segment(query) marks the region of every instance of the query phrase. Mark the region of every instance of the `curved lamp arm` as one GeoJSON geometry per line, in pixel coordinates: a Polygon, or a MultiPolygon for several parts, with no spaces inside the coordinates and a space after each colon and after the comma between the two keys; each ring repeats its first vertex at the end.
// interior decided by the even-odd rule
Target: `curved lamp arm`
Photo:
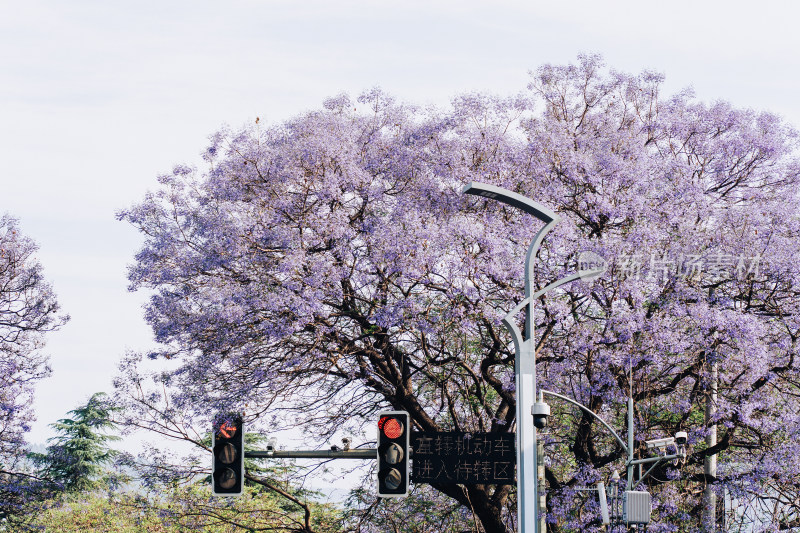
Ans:
{"type": "Polygon", "coordinates": [[[542,296],[546,293],[567,283],[602,272],[604,270],[596,269],[597,270],[585,271],[580,271],[560,279],[550,284],[536,292],[532,295],[531,299],[535,300],[542,296]]]}
{"type": "Polygon", "coordinates": [[[615,438],[627,455],[628,452],[628,447],[613,429],[601,418],[587,407],[580,403],[568,397],[543,389],[539,390],[544,394],[558,398],[576,406],[596,419],[608,429],[615,438]]]}
{"type": "MultiPolygon", "coordinates": [[[[525,281],[526,299],[524,303],[533,303],[537,296],[533,297],[530,292],[533,280],[533,269],[534,261],[542,242],[547,234],[561,219],[558,215],[548,208],[524,196],[506,189],[492,185],[474,182],[470,182],[463,188],[463,193],[490,198],[519,209],[543,222],[544,226],[538,231],[526,254],[525,271],[525,281]]],[[[513,324],[513,320],[503,319],[504,324],[511,332],[517,349],[519,349],[522,339],[519,329],[513,324]]],[[[533,329],[533,319],[528,319],[527,324],[528,339],[532,337],[533,329]]],[[[531,307],[528,314],[532,314],[531,307]]],[[[519,307],[518,311],[523,307],[519,307]]]]}
{"type": "Polygon", "coordinates": [[[595,269],[597,270],[582,271],[570,275],[560,279],[550,284],[536,292],[530,297],[526,298],[519,303],[515,308],[508,312],[502,320],[503,323],[510,332],[516,348],[518,351],[523,338],[521,332],[515,322],[514,318],[530,301],[534,301],[548,292],[563,285],[584,277],[589,277],[603,272],[603,269],[595,269]]]}

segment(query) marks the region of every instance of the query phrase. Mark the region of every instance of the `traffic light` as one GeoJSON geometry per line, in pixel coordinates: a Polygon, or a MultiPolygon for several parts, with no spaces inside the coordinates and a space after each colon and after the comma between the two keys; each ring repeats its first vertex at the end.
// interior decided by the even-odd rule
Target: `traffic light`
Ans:
{"type": "Polygon", "coordinates": [[[241,416],[219,416],[214,423],[212,433],[212,449],[213,453],[212,470],[212,494],[230,496],[243,494],[244,466],[244,430],[241,416]]]}
{"type": "Polygon", "coordinates": [[[404,411],[390,411],[379,414],[378,429],[378,496],[385,497],[403,497],[408,494],[409,476],[409,451],[410,433],[409,414],[404,411]]]}

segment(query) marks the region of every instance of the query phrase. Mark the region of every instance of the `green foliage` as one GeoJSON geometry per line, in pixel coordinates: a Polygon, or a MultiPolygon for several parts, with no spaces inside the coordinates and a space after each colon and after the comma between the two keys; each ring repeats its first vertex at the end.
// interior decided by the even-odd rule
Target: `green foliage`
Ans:
{"type": "Polygon", "coordinates": [[[362,487],[351,492],[350,497],[346,503],[345,515],[347,520],[342,530],[364,533],[400,532],[405,533],[460,533],[477,531],[474,513],[454,500],[446,497],[425,483],[412,486],[409,496],[405,498],[376,498],[373,490],[362,487]]]}
{"type": "MultiPolygon", "coordinates": [[[[303,532],[303,511],[299,506],[288,512],[282,504],[281,498],[273,493],[247,488],[244,496],[236,498],[211,498],[209,486],[187,486],[148,497],[135,494],[67,494],[57,500],[52,501],[50,506],[36,517],[30,528],[37,531],[68,533],[83,533],[87,531],[148,532],[175,533],[189,531],[216,533],[244,531],[303,532]]],[[[312,514],[311,530],[315,533],[332,533],[341,531],[341,513],[333,506],[310,503],[312,514]]]]}
{"type": "Polygon", "coordinates": [[[115,425],[111,419],[112,413],[117,409],[109,404],[104,393],[95,393],[85,404],[69,412],[72,418],[66,418],[50,425],[60,434],[48,440],[49,444],[46,453],[32,453],[28,455],[38,468],[38,476],[49,480],[65,490],[74,492],[89,491],[100,488],[109,480],[105,466],[116,453],[107,446],[109,441],[119,440],[119,437],[103,433],[104,430],[114,429],[115,425]]]}

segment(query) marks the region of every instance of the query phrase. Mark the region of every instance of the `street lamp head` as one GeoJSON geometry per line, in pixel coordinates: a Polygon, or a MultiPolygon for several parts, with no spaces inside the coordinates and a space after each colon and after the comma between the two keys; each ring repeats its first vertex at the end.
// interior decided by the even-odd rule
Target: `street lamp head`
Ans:
{"type": "Polygon", "coordinates": [[[517,208],[535,217],[546,224],[560,220],[559,216],[549,209],[521,195],[505,189],[491,185],[474,182],[470,182],[464,188],[462,192],[464,193],[493,199],[517,208]]]}

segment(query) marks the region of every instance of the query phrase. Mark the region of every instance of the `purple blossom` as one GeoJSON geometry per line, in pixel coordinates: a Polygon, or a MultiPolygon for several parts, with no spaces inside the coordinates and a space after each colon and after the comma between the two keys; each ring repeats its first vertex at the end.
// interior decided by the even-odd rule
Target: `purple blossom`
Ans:
{"type": "MultiPolygon", "coordinates": [[[[475,180],[517,191],[553,208],[563,219],[548,236],[537,259],[534,284],[539,288],[574,270],[578,253],[587,249],[611,262],[613,268],[593,283],[575,283],[547,296],[536,307],[536,333],[545,339],[537,357],[540,386],[571,396],[622,429],[626,396],[636,399],[636,454],[645,454],[644,439],[688,431],[690,458],[680,470],[661,468],[647,481],[655,499],[653,531],[674,531],[680,522],[695,524],[706,428],[703,415],[717,365],[719,394],[710,424],[717,424],[724,468],[713,484],[746,495],[776,484],[788,491],[800,473],[797,336],[800,326],[800,265],[795,261],[800,223],[797,190],[800,168],[797,133],[773,115],[696,101],[689,91],[662,96],[663,75],[606,72],[598,56],[580,56],[578,64],[540,67],[523,96],[463,95],[448,110],[422,109],[398,103],[377,89],[365,92],[354,105],[346,95],[328,99],[323,108],[271,127],[254,126],[213,135],[204,170],[178,166],[156,191],[119,215],[142,231],[145,241],[129,274],[131,288],[154,291],[146,315],[172,369],[148,375],[137,356],[123,362],[119,387],[143,413],[169,404],[173,416],[205,425],[215,411],[244,408],[254,421],[262,413],[285,413],[285,424],[320,430],[326,438],[342,427],[362,427],[383,406],[409,410],[420,428],[459,427],[469,431],[508,431],[514,414],[513,354],[499,320],[522,299],[524,254],[538,227],[532,220],[493,202],[460,195],[464,183],[475,180]],[[638,276],[611,260],[638,254],[675,258],[756,255],[765,259],[759,270],[742,276],[720,269],[687,273],[665,267],[664,276],[638,276]],[[139,384],[170,384],[147,395],[139,384]]],[[[606,477],[611,467],[624,471],[622,451],[597,423],[567,406],[555,405],[549,441],[549,518],[570,532],[596,529],[596,508],[574,488],[606,477]]],[[[508,527],[514,522],[504,503],[484,517],[487,531],[508,527]]],[[[496,488],[472,488],[463,505],[509,495],[496,488]]],[[[131,413],[131,424],[147,418],[131,413]]]]}

